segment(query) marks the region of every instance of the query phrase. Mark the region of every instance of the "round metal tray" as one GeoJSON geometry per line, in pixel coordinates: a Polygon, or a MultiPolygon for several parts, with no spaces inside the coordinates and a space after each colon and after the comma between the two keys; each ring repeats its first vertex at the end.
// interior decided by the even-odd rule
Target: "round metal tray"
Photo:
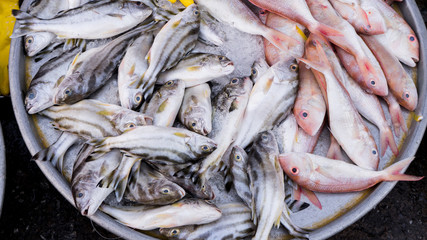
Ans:
{"type": "MultiPolygon", "coordinates": [[[[36,127],[33,118],[25,111],[24,100],[26,87],[25,82],[26,71],[22,37],[17,39],[12,39],[10,52],[9,67],[10,84],[12,101],[15,114],[19,127],[25,142],[32,155],[44,148],[41,138],[36,127]]],[[[339,232],[359,219],[379,203],[391,190],[395,186],[396,182],[385,182],[380,184],[367,193],[363,200],[349,210],[325,225],[313,231],[309,234],[310,239],[325,239],[339,232]]],[[[416,32],[420,43],[420,61],[418,64],[417,74],[418,78],[417,85],[419,93],[419,103],[417,108],[414,113],[421,116],[426,114],[426,95],[427,87],[424,79],[427,79],[427,64],[426,60],[427,54],[427,31],[417,6],[414,0],[407,0],[399,5],[403,15],[407,21],[416,32]]],[[[96,223],[115,234],[126,239],[156,239],[152,237],[127,227],[119,223],[112,218],[99,211],[90,218],[96,223]]],[[[400,148],[400,153],[397,159],[402,159],[410,156],[414,156],[423,137],[427,125],[427,121],[416,122],[413,119],[408,134],[405,141],[400,148]]],[[[47,178],[54,186],[70,203],[74,205],[74,203],[69,185],[59,172],[48,162],[37,162],[38,166],[47,178]]],[[[26,9],[30,1],[24,1],[21,9],[26,9]]]]}

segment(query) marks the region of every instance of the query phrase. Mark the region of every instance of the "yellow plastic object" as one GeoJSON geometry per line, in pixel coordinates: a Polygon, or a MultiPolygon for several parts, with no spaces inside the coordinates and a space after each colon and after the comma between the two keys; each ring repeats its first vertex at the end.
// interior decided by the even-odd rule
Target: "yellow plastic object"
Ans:
{"type": "Polygon", "coordinates": [[[9,93],[8,63],[10,43],[10,36],[12,33],[15,21],[15,18],[11,14],[11,9],[19,9],[18,0],[0,0],[0,30],[1,28],[0,35],[0,95],[8,95],[9,93]]]}
{"type": "Polygon", "coordinates": [[[297,26],[296,27],[297,31],[304,40],[305,42],[307,39],[307,37],[301,29],[297,26]]]}
{"type": "MultiPolygon", "coordinates": [[[[181,3],[186,7],[191,6],[189,5],[194,4],[194,1],[192,0],[180,0],[181,3]]],[[[173,3],[174,3],[177,1],[175,0],[167,0],[173,3]]]]}

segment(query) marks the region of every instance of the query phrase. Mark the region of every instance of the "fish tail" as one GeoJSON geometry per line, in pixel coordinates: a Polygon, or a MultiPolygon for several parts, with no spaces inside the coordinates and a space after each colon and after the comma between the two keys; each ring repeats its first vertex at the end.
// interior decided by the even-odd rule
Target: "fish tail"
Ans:
{"type": "Polygon", "coordinates": [[[115,193],[116,199],[119,203],[122,200],[127,186],[129,177],[129,174],[123,178],[119,180],[116,184],[115,189],[115,193]]]}
{"type": "Polygon", "coordinates": [[[289,210],[287,206],[285,206],[280,217],[280,222],[289,232],[292,236],[303,237],[307,238],[308,237],[307,235],[308,231],[299,227],[295,225],[290,217],[290,215],[289,210]]]}
{"type": "Polygon", "coordinates": [[[104,155],[105,154],[110,151],[110,149],[105,142],[108,138],[108,137],[104,138],[93,139],[88,142],[87,143],[95,147],[93,152],[89,156],[93,159],[97,159],[104,155]]]}
{"type": "Polygon", "coordinates": [[[324,36],[326,37],[331,36],[344,36],[344,34],[340,31],[334,28],[319,22],[314,29],[310,29],[314,34],[324,36]]]}
{"type": "Polygon", "coordinates": [[[34,31],[29,27],[33,24],[32,23],[36,18],[33,16],[23,11],[14,9],[12,10],[12,14],[16,19],[19,24],[19,27],[15,28],[12,35],[11,34],[11,38],[17,38],[26,35],[31,32],[34,31]]]}
{"type": "Polygon", "coordinates": [[[268,28],[266,32],[263,36],[270,42],[278,48],[285,52],[286,52],[295,57],[301,57],[302,50],[303,44],[299,41],[281,32],[271,28],[268,28]]]}
{"type": "Polygon", "coordinates": [[[299,61],[301,61],[310,67],[322,73],[328,72],[332,68],[324,50],[320,42],[316,40],[314,40],[313,43],[316,47],[317,54],[320,59],[319,60],[315,62],[316,61],[307,60],[309,59],[298,58],[299,61]]]}
{"type": "Polygon", "coordinates": [[[392,132],[388,124],[384,124],[386,125],[381,128],[380,129],[380,138],[381,152],[381,156],[384,156],[385,153],[387,148],[390,147],[391,150],[396,157],[399,153],[399,150],[397,146],[392,132]]]}
{"type": "Polygon", "coordinates": [[[384,181],[417,181],[422,179],[425,177],[420,177],[416,176],[408,175],[402,173],[410,164],[414,159],[416,157],[410,157],[395,163],[382,171],[385,172],[384,181]]]}

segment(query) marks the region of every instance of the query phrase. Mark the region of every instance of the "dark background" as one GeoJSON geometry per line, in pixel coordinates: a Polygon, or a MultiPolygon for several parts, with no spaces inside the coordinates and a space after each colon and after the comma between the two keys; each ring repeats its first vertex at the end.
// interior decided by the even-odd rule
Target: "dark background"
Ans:
{"type": "MultiPolygon", "coordinates": [[[[88,218],[81,216],[79,212],[60,195],[52,185],[48,182],[35,163],[28,161],[31,157],[22,138],[16,122],[9,97],[0,98],[0,118],[6,147],[7,169],[7,177],[3,208],[0,220],[0,239],[117,239],[117,237],[93,223],[88,218]]],[[[386,198],[367,214],[357,222],[336,235],[330,239],[427,239],[427,188],[426,179],[416,182],[399,182],[386,198]]],[[[409,175],[427,176],[427,161],[426,157],[427,137],[425,137],[422,142],[416,155],[416,159],[407,171],[409,175]]],[[[425,20],[427,20],[427,11],[425,1],[417,1],[425,20]]]]}

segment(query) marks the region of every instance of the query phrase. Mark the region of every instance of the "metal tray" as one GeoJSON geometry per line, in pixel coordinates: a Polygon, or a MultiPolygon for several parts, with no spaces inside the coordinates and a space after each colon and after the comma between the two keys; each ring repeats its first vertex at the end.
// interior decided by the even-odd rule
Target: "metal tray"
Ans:
{"type": "Polygon", "coordinates": [[[2,132],[2,128],[0,124],[0,216],[2,209],[4,196],[6,177],[6,160],[5,149],[4,140],[2,132]]]}
{"type": "MultiPolygon", "coordinates": [[[[15,114],[19,127],[29,151],[34,154],[41,150],[44,146],[33,117],[27,114],[24,105],[24,100],[26,87],[25,80],[26,72],[22,38],[17,39],[12,39],[10,52],[9,67],[10,84],[12,101],[15,114]]],[[[359,219],[374,207],[389,193],[396,183],[390,182],[380,184],[374,188],[366,192],[360,202],[343,213],[337,214],[326,224],[318,228],[310,233],[310,239],[325,239],[339,232],[359,219]]],[[[403,15],[407,21],[416,32],[420,43],[420,61],[418,64],[417,74],[418,78],[417,85],[419,93],[419,104],[414,114],[422,116],[426,114],[426,97],[427,86],[424,79],[427,79],[427,64],[426,60],[427,54],[427,31],[420,13],[414,0],[407,0],[399,5],[403,15]]],[[[90,218],[101,226],[115,234],[126,239],[156,239],[127,227],[119,223],[112,218],[99,211],[90,218]]],[[[427,121],[416,122],[415,120],[411,120],[410,128],[407,136],[404,142],[400,147],[400,153],[397,159],[402,159],[410,156],[414,156],[423,137],[427,125],[427,121]]],[[[49,163],[42,162],[37,162],[38,166],[47,178],[55,187],[70,203],[74,205],[74,203],[69,185],[59,172],[49,163]]],[[[24,1],[22,8],[26,9],[30,1],[24,1]]]]}

